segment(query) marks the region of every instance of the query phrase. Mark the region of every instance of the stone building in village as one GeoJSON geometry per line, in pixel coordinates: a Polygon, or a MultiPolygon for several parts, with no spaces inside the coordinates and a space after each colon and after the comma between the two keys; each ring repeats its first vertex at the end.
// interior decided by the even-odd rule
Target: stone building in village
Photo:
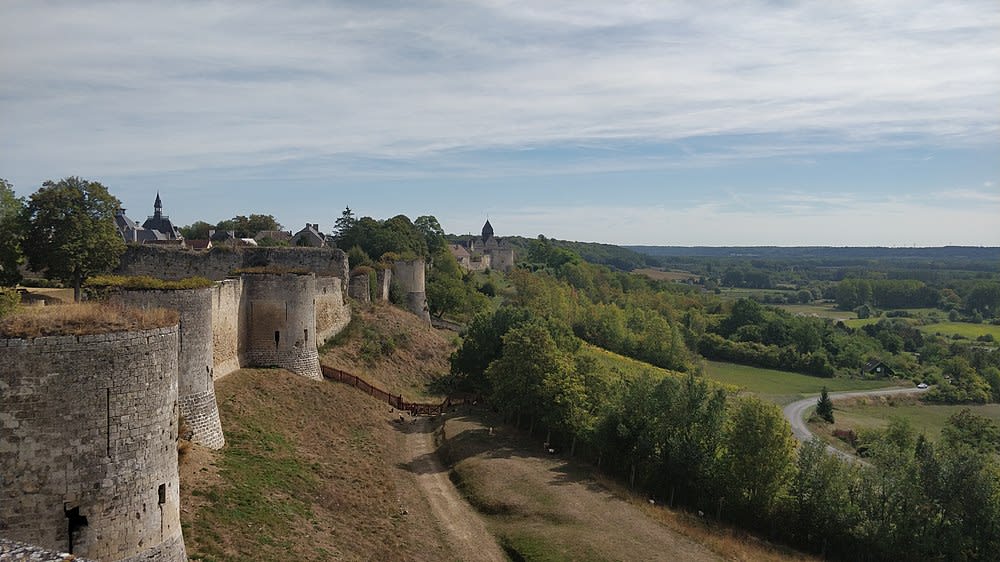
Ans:
{"type": "Polygon", "coordinates": [[[474,237],[456,244],[450,244],[449,248],[461,267],[468,271],[484,271],[488,269],[507,272],[513,269],[515,263],[514,250],[507,241],[496,237],[492,226],[488,219],[483,227],[481,237],[474,237]]]}
{"type": "Polygon", "coordinates": [[[125,215],[125,209],[121,208],[116,211],[115,221],[118,232],[126,243],[173,245],[184,246],[184,239],[180,232],[178,227],[173,224],[168,216],[162,213],[162,202],[158,192],[154,202],[154,213],[140,226],[138,222],[131,219],[125,215]]]}

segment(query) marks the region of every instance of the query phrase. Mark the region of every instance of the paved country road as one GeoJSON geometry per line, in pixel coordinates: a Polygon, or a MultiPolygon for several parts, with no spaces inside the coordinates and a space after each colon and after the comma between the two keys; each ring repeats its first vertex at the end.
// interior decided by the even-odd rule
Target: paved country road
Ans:
{"type": "MultiPolygon", "coordinates": [[[[797,439],[803,442],[811,440],[813,436],[804,419],[805,412],[816,404],[819,397],[815,396],[791,403],[783,408],[784,417],[789,421],[794,435],[797,439]]],[[[907,388],[899,388],[886,390],[839,392],[829,394],[831,400],[860,397],[873,397],[889,395],[919,394],[929,389],[907,388]]],[[[855,460],[856,456],[827,445],[828,452],[849,460],[855,460]]]]}

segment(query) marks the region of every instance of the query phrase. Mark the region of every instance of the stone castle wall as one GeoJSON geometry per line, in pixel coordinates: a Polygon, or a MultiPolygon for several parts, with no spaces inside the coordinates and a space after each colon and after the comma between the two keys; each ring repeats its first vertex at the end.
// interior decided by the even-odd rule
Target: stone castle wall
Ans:
{"type": "Polygon", "coordinates": [[[213,378],[217,380],[239,369],[241,365],[240,348],[241,304],[243,299],[242,292],[243,284],[240,278],[226,280],[216,283],[211,292],[212,339],[213,343],[213,378]]]}
{"type": "Polygon", "coordinates": [[[315,380],[322,380],[318,358],[315,304],[316,290],[316,277],[311,274],[250,274],[243,276],[243,305],[246,310],[242,329],[243,353],[247,364],[260,367],[280,367],[315,380]]]}
{"type": "Polygon", "coordinates": [[[121,291],[113,296],[112,300],[137,308],[165,308],[178,311],[180,320],[178,369],[178,398],[180,411],[191,434],[191,441],[213,449],[218,449],[225,445],[214,391],[213,374],[214,359],[213,354],[213,331],[212,288],[182,290],[131,290],[121,291]]]}
{"type": "Polygon", "coordinates": [[[175,280],[197,276],[215,280],[221,280],[233,275],[236,270],[254,267],[270,267],[307,270],[319,276],[348,279],[348,262],[346,254],[342,250],[329,248],[242,247],[238,248],[218,247],[206,252],[178,248],[149,245],[129,245],[122,257],[117,273],[124,275],[144,275],[162,279],[175,280]]]}
{"type": "Polygon", "coordinates": [[[319,342],[324,342],[342,331],[349,323],[351,319],[351,311],[349,305],[345,302],[341,278],[331,277],[317,277],[316,282],[315,311],[317,336],[319,342]]]}
{"type": "Polygon", "coordinates": [[[4,359],[0,380],[0,534],[10,539],[99,560],[181,561],[186,559],[179,517],[179,492],[176,445],[177,415],[178,326],[140,331],[84,336],[41,337],[32,339],[0,339],[0,354],[4,359]]]}
{"type": "Polygon", "coordinates": [[[426,296],[425,277],[425,263],[423,259],[395,262],[392,268],[393,278],[400,286],[406,296],[405,307],[410,311],[429,323],[430,317],[426,296]]]}
{"type": "Polygon", "coordinates": [[[370,276],[368,272],[364,272],[350,276],[348,293],[350,297],[362,303],[371,303],[370,280],[370,276]]]}

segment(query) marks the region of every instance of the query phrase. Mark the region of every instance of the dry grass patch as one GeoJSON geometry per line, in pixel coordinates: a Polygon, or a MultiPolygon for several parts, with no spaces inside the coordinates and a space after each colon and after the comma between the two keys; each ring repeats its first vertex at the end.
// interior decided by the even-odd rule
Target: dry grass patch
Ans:
{"type": "Polygon", "coordinates": [[[240,370],[219,381],[215,390],[228,445],[221,451],[209,451],[194,445],[181,470],[182,522],[190,559],[216,562],[272,559],[276,561],[381,560],[437,561],[453,559],[410,476],[399,464],[396,448],[400,434],[387,407],[345,385],[309,380],[282,370],[240,370]]]}
{"type": "Polygon", "coordinates": [[[150,309],[146,310],[106,304],[81,303],[52,306],[23,308],[17,312],[0,320],[0,336],[7,337],[30,338],[47,336],[88,335],[127,331],[135,331],[176,325],[179,317],[175,311],[164,309],[150,309]]]}

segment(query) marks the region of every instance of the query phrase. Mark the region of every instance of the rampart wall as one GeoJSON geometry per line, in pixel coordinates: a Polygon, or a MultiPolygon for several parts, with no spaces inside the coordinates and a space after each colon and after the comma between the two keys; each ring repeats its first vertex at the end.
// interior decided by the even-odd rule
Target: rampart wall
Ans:
{"type": "Polygon", "coordinates": [[[145,245],[129,245],[122,257],[117,273],[124,275],[144,275],[162,279],[175,280],[196,276],[204,277],[213,280],[221,280],[233,275],[239,269],[258,267],[284,268],[310,271],[321,277],[335,277],[348,280],[348,262],[346,254],[342,250],[329,248],[240,247],[236,248],[218,247],[208,251],[199,251],[161,246],[145,245]]]}
{"type": "Polygon", "coordinates": [[[213,354],[213,378],[217,380],[234,371],[238,370],[241,365],[241,348],[240,343],[243,291],[242,278],[225,279],[215,284],[211,291],[211,303],[213,354]]]}
{"type": "Polygon", "coordinates": [[[246,311],[244,315],[245,322],[242,328],[243,352],[247,364],[260,367],[280,367],[315,380],[322,380],[317,349],[316,308],[316,277],[311,274],[268,274],[249,274],[243,276],[243,305],[246,311]]]}
{"type": "Polygon", "coordinates": [[[317,336],[318,342],[324,342],[342,331],[349,323],[351,319],[351,311],[344,298],[342,278],[330,277],[317,277],[316,282],[315,311],[317,336]]]}
{"type": "Polygon", "coordinates": [[[95,335],[0,339],[4,367],[0,373],[0,529],[6,538],[99,560],[182,561],[186,559],[179,517],[179,493],[176,444],[177,412],[178,326],[140,331],[95,335]]]}
{"type": "Polygon", "coordinates": [[[213,385],[214,348],[212,290],[205,288],[182,290],[131,290],[121,291],[112,296],[112,300],[134,307],[143,308],[166,308],[178,311],[180,320],[178,370],[178,399],[180,411],[190,432],[190,440],[206,447],[218,449],[225,445],[213,385]]]}

